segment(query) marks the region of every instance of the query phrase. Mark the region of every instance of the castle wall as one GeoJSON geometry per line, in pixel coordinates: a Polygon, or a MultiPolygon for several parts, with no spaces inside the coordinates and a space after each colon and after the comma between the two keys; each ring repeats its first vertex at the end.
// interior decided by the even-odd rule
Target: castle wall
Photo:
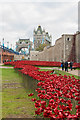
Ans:
{"type": "Polygon", "coordinates": [[[76,61],[79,62],[80,62],[80,33],[78,34],[76,34],[76,61]]]}
{"type": "Polygon", "coordinates": [[[39,60],[38,57],[39,51],[30,51],[30,60],[39,60]]]}
{"type": "Polygon", "coordinates": [[[79,43],[80,39],[79,41],[80,37],[80,33],[74,35],[68,34],[64,34],[60,37],[62,38],[57,39],[54,46],[46,47],[45,47],[43,51],[39,52],[37,52],[37,56],[33,58],[36,60],[45,61],[62,61],[63,59],[64,63],[66,61],[72,61],[73,59],[73,62],[80,62],[80,51],[79,46],[80,48],[80,41],[79,43]]]}
{"type": "Polygon", "coordinates": [[[75,41],[74,40],[74,35],[65,35],[65,60],[69,61],[74,60],[75,49],[73,47],[75,46],[73,45],[75,41]],[[69,58],[70,58],[70,59],[69,60],[69,58]]]}
{"type": "Polygon", "coordinates": [[[59,37],[58,41],[57,39],[55,43],[54,54],[54,61],[59,61],[64,60],[64,40],[62,36],[60,39],[59,37]]]}

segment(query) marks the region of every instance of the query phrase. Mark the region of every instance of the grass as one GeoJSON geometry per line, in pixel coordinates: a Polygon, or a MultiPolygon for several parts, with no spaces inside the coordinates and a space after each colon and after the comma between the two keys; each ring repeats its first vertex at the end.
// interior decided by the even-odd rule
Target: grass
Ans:
{"type": "Polygon", "coordinates": [[[78,70],[80,70],[80,68],[75,68],[78,70]]]}
{"type": "MultiPolygon", "coordinates": [[[[55,73],[55,74],[59,75],[60,74],[64,76],[65,75],[70,76],[68,75],[73,76],[77,79],[80,79],[80,76],[74,75],[64,71],[62,71],[58,69],[54,69],[55,73]]],[[[53,69],[46,69],[48,68],[44,69],[46,67],[39,67],[41,68],[40,71],[51,71],[53,69]]],[[[50,68],[50,67],[49,66],[49,68],[50,68]]]]}
{"type": "Polygon", "coordinates": [[[43,68],[38,71],[52,71],[52,69],[46,69],[48,68],[45,69],[43,68]]]}
{"type": "Polygon", "coordinates": [[[11,65],[7,65],[4,64],[0,66],[9,67],[15,67],[11,65]]]}
{"type": "Polygon", "coordinates": [[[43,68],[60,68],[60,67],[48,66],[36,66],[34,67],[43,68]]]}
{"type": "Polygon", "coordinates": [[[34,104],[31,99],[32,99],[32,97],[28,97],[28,94],[33,91],[30,89],[31,90],[27,90],[27,88],[25,89],[22,84],[23,84],[23,77],[13,69],[4,69],[3,67],[2,72],[2,82],[3,86],[2,93],[2,117],[5,118],[12,116],[17,118],[17,116],[23,117],[24,118],[31,117],[35,117],[35,109],[34,104]],[[17,84],[12,84],[14,83],[19,83],[17,84]],[[15,87],[20,87],[18,88],[15,87]]]}

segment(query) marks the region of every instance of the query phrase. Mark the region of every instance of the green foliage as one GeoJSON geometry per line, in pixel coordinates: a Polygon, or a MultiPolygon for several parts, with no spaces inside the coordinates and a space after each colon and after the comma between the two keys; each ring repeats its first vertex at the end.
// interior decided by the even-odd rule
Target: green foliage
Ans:
{"type": "Polygon", "coordinates": [[[40,44],[38,48],[36,48],[36,51],[43,51],[44,47],[46,47],[46,44],[40,44]]]}

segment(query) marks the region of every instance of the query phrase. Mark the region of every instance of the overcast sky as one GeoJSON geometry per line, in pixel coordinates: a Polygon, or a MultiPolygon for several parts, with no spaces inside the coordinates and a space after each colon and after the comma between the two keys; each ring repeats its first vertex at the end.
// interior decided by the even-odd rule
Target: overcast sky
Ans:
{"type": "Polygon", "coordinates": [[[25,0],[19,2],[16,0],[16,2],[5,2],[5,0],[3,0],[3,2],[0,0],[0,35],[0,41],[2,42],[3,37],[5,41],[5,45],[9,40],[10,45],[12,43],[14,47],[15,45],[15,44],[19,39],[20,38],[30,38],[31,41],[33,38],[33,32],[34,28],[37,29],[38,25],[41,25],[45,30],[47,32],[52,35],[52,44],[54,44],[56,39],[57,39],[62,36],[61,35],[66,33],[69,34],[75,34],[78,29],[78,2],[74,0],[70,2],[47,2],[49,1],[41,2],[25,2],[25,0]]]}

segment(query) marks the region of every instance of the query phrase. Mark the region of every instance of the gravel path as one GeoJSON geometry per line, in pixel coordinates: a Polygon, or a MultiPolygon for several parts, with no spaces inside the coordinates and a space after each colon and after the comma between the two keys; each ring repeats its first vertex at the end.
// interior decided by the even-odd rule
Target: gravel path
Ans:
{"type": "Polygon", "coordinates": [[[0,66],[0,68],[14,68],[12,67],[0,66]]]}

